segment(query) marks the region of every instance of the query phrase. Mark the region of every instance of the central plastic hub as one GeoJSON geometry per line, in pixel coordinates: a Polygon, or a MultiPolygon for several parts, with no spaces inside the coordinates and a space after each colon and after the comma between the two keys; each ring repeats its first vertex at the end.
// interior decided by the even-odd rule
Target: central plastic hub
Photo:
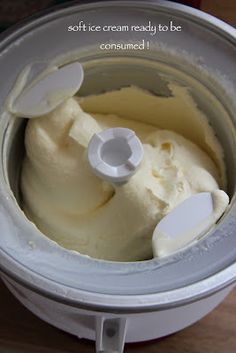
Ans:
{"type": "Polygon", "coordinates": [[[132,153],[130,146],[125,138],[115,138],[110,140],[109,140],[102,145],[100,153],[101,153],[101,159],[106,163],[109,165],[114,166],[118,166],[126,163],[130,157],[132,153]]]}
{"type": "Polygon", "coordinates": [[[91,140],[88,147],[88,160],[94,173],[106,181],[113,183],[119,183],[127,181],[136,171],[142,161],[143,155],[143,149],[142,144],[138,138],[132,130],[125,128],[110,128],[94,135],[91,140]]]}

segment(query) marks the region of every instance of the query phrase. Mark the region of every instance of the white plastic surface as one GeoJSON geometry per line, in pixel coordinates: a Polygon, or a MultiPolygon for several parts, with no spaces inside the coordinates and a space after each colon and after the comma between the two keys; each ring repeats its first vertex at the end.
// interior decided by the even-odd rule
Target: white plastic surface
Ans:
{"type": "Polygon", "coordinates": [[[113,183],[121,183],[127,181],[135,173],[143,158],[143,149],[142,144],[138,138],[132,130],[126,128],[122,128],[112,128],[104,130],[102,132],[94,134],[88,146],[88,159],[91,167],[94,173],[106,181],[113,183]]]}
{"type": "MultiPolygon", "coordinates": [[[[176,332],[192,324],[203,317],[217,306],[229,293],[233,289],[233,285],[213,294],[201,300],[175,308],[168,308],[162,311],[130,314],[125,315],[120,313],[115,314],[103,313],[99,313],[90,309],[85,310],[60,303],[27,289],[10,279],[4,276],[3,280],[13,295],[32,312],[40,318],[50,324],[55,326],[80,338],[86,338],[90,340],[94,340],[99,339],[96,343],[97,352],[101,353],[101,348],[105,349],[105,345],[99,345],[105,342],[100,339],[105,320],[109,325],[118,323],[121,330],[119,338],[125,337],[125,342],[129,343],[134,342],[140,342],[159,338],[176,332]]],[[[113,348],[102,353],[114,353],[113,348]]],[[[123,347],[118,345],[118,349],[123,347]]],[[[121,338],[120,343],[123,344],[121,338]]]]}
{"type": "Polygon", "coordinates": [[[66,99],[73,96],[79,89],[83,81],[84,75],[82,65],[78,62],[72,63],[50,72],[41,79],[37,79],[18,96],[12,106],[12,113],[18,116],[31,118],[43,115],[48,113],[54,109],[66,99]]]}
{"type": "Polygon", "coordinates": [[[157,226],[155,231],[165,233],[172,238],[178,237],[187,232],[194,230],[197,226],[203,222],[212,214],[213,210],[213,202],[212,197],[210,192],[205,192],[196,194],[190,197],[179,205],[159,222],[157,226]]]}
{"type": "Polygon", "coordinates": [[[127,321],[125,317],[121,318],[108,318],[98,316],[100,317],[96,317],[96,353],[122,353],[124,348],[125,341],[126,335],[126,323],[127,321]]]}
{"type": "Polygon", "coordinates": [[[191,196],[175,208],[160,221],[156,227],[153,234],[152,241],[153,255],[159,257],[166,256],[185,246],[208,230],[213,223],[214,225],[215,219],[213,216],[214,210],[212,195],[210,192],[203,192],[191,196]]]}

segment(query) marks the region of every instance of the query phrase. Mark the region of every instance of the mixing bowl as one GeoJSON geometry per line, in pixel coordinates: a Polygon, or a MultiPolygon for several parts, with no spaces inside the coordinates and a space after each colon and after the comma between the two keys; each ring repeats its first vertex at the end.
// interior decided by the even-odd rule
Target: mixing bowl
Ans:
{"type": "MultiPolygon", "coordinates": [[[[1,148],[0,165],[0,263],[1,277],[11,292],[30,310],[42,319],[59,328],[80,337],[96,340],[96,351],[123,352],[124,342],[135,342],[153,339],[175,332],[197,321],[218,305],[232,289],[236,276],[236,238],[235,234],[236,218],[235,185],[236,176],[235,97],[236,76],[235,71],[236,45],[236,30],[211,16],[185,6],[164,1],[129,1],[107,1],[76,3],[50,11],[21,24],[3,35],[0,46],[1,93],[0,144],[1,148]],[[131,85],[143,88],[156,95],[170,96],[168,84],[171,80],[188,87],[199,109],[206,114],[224,150],[227,181],[226,190],[230,197],[230,205],[222,218],[200,241],[173,255],[162,259],[157,258],[145,261],[122,263],[97,260],[67,250],[50,241],[27,219],[21,208],[21,194],[19,183],[22,160],[24,156],[24,133],[26,121],[23,117],[14,119],[7,109],[6,101],[16,90],[15,82],[24,69],[31,66],[31,76],[49,65],[61,65],[78,59],[84,65],[85,79],[80,91],[80,96],[99,93],[131,85]],[[168,26],[169,31],[160,31],[153,37],[150,32],[110,31],[69,31],[70,26],[77,28],[81,22],[95,26],[158,24],[168,26]],[[108,50],[111,43],[145,43],[145,49],[108,50]],[[182,30],[170,31],[170,21],[182,30]]],[[[188,137],[194,141],[195,135],[193,130],[188,137]]]]}

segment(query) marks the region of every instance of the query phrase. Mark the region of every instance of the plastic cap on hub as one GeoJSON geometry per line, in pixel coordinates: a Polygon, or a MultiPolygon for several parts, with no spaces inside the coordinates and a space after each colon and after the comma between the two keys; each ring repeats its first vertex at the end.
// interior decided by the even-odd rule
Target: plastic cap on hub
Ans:
{"type": "Polygon", "coordinates": [[[138,138],[132,130],[125,128],[110,128],[98,133],[94,134],[88,145],[88,160],[95,174],[105,180],[111,183],[121,183],[127,181],[135,173],[143,158],[143,149],[142,144],[138,138]]]}

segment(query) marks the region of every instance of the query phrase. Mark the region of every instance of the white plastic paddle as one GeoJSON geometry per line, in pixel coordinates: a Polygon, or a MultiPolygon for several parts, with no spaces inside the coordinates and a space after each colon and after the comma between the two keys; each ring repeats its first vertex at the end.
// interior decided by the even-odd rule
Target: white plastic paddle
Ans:
{"type": "Polygon", "coordinates": [[[40,116],[49,113],[66,99],[73,96],[79,89],[83,81],[84,76],[83,69],[80,63],[75,62],[56,69],[46,74],[45,76],[35,80],[16,98],[11,108],[11,112],[18,116],[31,118],[40,116]]]}
{"type": "Polygon", "coordinates": [[[223,190],[216,190],[211,193],[209,192],[204,192],[196,194],[190,197],[176,207],[159,222],[154,231],[152,241],[153,254],[158,257],[162,257],[170,254],[185,246],[192,241],[198,238],[211,228],[224,212],[229,202],[229,197],[223,190]]]}

